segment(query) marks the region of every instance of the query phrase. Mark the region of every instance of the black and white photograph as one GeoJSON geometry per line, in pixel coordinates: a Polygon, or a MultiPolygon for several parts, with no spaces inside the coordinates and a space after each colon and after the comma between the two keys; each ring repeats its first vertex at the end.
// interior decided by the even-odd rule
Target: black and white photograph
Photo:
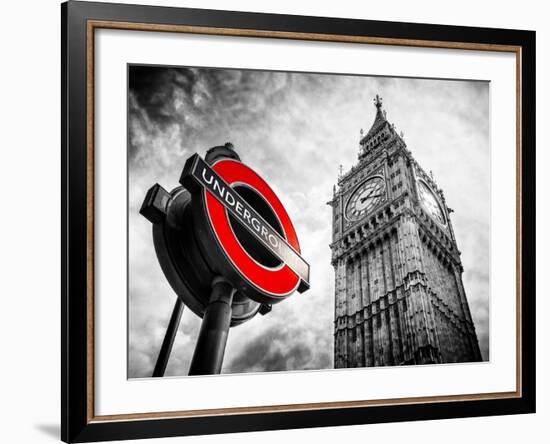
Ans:
{"type": "Polygon", "coordinates": [[[255,70],[214,67],[129,65],[128,70],[128,341],[127,378],[149,377],[348,369],[363,367],[457,364],[490,361],[490,283],[491,175],[490,83],[485,81],[255,70]],[[249,273],[226,251],[234,247],[264,283],[252,282],[249,273]],[[230,180],[231,172],[223,170],[224,163],[242,168],[251,180],[230,180]],[[225,221],[219,229],[215,216],[225,221]]]}

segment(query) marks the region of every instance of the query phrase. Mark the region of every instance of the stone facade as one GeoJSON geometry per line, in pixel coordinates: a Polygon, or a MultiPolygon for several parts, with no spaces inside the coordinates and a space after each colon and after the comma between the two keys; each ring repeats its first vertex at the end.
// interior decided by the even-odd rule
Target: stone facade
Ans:
{"type": "Polygon", "coordinates": [[[376,116],[371,129],[361,137],[358,163],[348,172],[340,176],[329,205],[333,208],[333,241],[330,246],[335,274],[334,368],[481,361],[481,355],[462,280],[463,269],[460,256],[444,196],[431,176],[420,167],[393,125],[388,122],[379,96],[375,98],[376,116]]]}

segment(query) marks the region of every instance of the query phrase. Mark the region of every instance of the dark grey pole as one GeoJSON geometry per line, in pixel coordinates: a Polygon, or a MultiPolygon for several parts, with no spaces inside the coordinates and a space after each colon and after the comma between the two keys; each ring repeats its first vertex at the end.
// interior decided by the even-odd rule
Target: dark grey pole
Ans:
{"type": "Polygon", "coordinates": [[[163,377],[166,369],[173,345],[184,307],[183,301],[177,296],[176,301],[165,335],[157,360],[152,377],[163,377]]]}
{"type": "Polygon", "coordinates": [[[213,282],[210,300],[202,321],[201,327],[189,371],[189,375],[197,375],[220,374],[232,315],[232,301],[235,290],[228,282],[221,278],[215,278],[213,282]]]}

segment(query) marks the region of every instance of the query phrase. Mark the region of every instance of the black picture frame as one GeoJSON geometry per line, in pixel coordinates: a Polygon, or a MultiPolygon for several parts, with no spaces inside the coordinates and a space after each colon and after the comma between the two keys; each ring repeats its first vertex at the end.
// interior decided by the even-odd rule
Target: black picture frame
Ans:
{"type": "Polygon", "coordinates": [[[535,31],[528,31],[299,16],[69,1],[61,5],[62,103],[61,133],[62,137],[61,180],[62,206],[61,345],[62,350],[61,399],[61,439],[66,442],[83,442],[298,428],[529,413],[535,412],[535,80],[535,31]],[[520,58],[519,64],[518,119],[521,123],[518,138],[518,187],[516,199],[520,207],[518,269],[520,276],[517,291],[521,296],[518,313],[519,361],[518,383],[522,390],[514,396],[486,399],[444,400],[408,403],[389,402],[385,405],[345,406],[321,406],[317,409],[284,409],[277,411],[243,411],[228,415],[213,414],[185,417],[145,417],[110,420],[94,417],[90,381],[93,365],[89,358],[93,335],[93,280],[90,275],[91,247],[94,234],[89,222],[93,214],[93,180],[90,176],[90,160],[88,148],[92,142],[89,121],[93,112],[89,105],[88,79],[94,73],[90,69],[90,51],[88,45],[91,21],[149,24],[167,27],[180,26],[213,28],[276,33],[283,39],[295,34],[325,36],[327,40],[346,41],[356,38],[369,37],[374,42],[414,45],[414,42],[432,42],[434,46],[451,48],[472,45],[480,45],[489,48],[496,45],[515,47],[520,58]]]}

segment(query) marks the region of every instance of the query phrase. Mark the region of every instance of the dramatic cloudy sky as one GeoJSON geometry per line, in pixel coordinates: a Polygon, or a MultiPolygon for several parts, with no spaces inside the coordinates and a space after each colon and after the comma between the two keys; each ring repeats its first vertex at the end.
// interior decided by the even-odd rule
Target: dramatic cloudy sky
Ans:
{"type": "MultiPolygon", "coordinates": [[[[271,313],[231,329],[222,373],[333,368],[334,273],[330,263],[331,210],[327,205],[341,163],[346,171],[356,162],[360,128],[368,130],[374,118],[373,96],[381,94],[389,121],[401,130],[414,156],[426,170],[432,170],[436,180],[445,193],[447,202],[455,211],[452,217],[465,270],[464,282],[484,358],[489,358],[489,259],[490,189],[489,84],[481,82],[453,81],[185,68],[130,67],[129,96],[129,377],[150,377],[174,302],[175,296],[163,275],[154,253],[150,223],[137,213],[148,188],[157,182],[169,190],[176,186],[186,157],[196,152],[203,156],[207,148],[231,141],[243,160],[262,175],[280,197],[295,224],[304,255],[311,265],[311,289],[303,294],[296,294],[273,308],[271,313]]],[[[185,309],[167,370],[167,375],[186,375],[201,321],[189,310],[185,309]]]]}

